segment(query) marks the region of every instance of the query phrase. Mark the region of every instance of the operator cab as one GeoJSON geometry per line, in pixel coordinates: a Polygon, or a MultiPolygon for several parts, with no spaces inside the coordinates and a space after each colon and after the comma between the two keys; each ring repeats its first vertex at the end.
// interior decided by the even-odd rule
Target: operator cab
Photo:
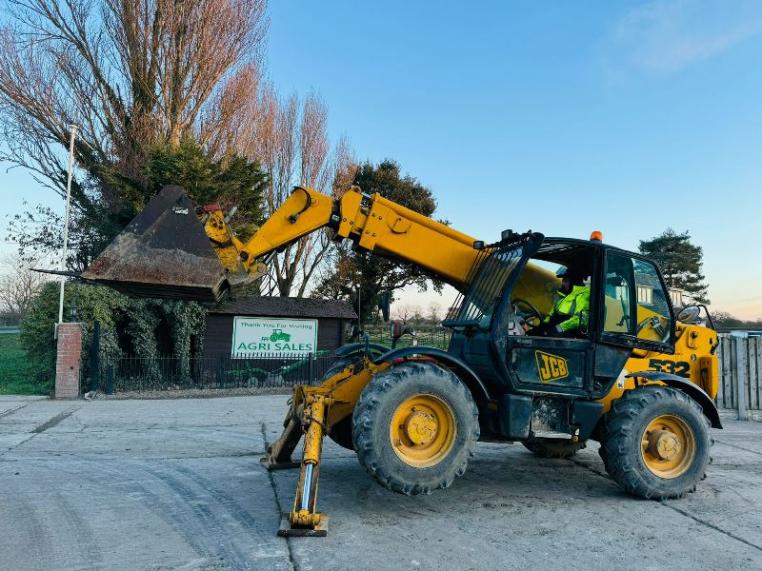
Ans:
{"type": "Polygon", "coordinates": [[[674,316],[666,287],[655,264],[642,256],[606,245],[600,241],[545,237],[535,232],[511,236],[485,251],[484,257],[476,262],[470,287],[462,296],[455,316],[442,323],[454,329],[449,352],[460,356],[481,376],[510,393],[578,396],[596,399],[606,394],[635,350],[651,350],[667,353],[674,352],[674,316]],[[585,292],[587,299],[571,311],[578,319],[573,323],[562,323],[563,319],[553,316],[562,281],[557,275],[562,267],[575,273],[577,293],[585,292]],[[554,327],[563,324],[563,333],[554,327]]]}
{"type": "Polygon", "coordinates": [[[506,352],[507,371],[515,390],[592,396],[605,394],[616,379],[633,350],[642,349],[671,353],[674,349],[674,317],[667,289],[655,264],[636,254],[605,245],[599,240],[588,241],[563,238],[545,238],[523,267],[509,295],[512,314],[508,321],[506,352]],[[560,303],[563,296],[576,296],[572,303],[560,303]]]}

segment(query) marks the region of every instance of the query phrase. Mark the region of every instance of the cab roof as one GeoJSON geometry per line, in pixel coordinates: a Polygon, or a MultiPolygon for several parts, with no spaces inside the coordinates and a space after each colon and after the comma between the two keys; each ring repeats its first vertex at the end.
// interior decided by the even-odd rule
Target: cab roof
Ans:
{"type": "Polygon", "coordinates": [[[594,251],[615,251],[631,257],[644,258],[641,254],[625,250],[597,240],[585,240],[576,238],[554,237],[545,237],[537,252],[533,257],[539,259],[563,264],[568,266],[572,262],[578,260],[581,256],[585,256],[594,251]]]}

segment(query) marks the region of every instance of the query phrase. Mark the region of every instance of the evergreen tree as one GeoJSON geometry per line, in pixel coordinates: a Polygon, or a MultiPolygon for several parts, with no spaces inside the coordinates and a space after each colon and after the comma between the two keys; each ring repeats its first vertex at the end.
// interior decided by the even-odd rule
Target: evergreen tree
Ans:
{"type": "Polygon", "coordinates": [[[238,209],[235,216],[231,221],[231,225],[241,239],[245,240],[253,234],[255,227],[262,223],[263,215],[262,210],[263,196],[268,180],[268,175],[262,171],[258,162],[254,162],[238,155],[231,155],[216,159],[211,158],[195,140],[189,138],[182,141],[178,149],[172,151],[167,147],[157,147],[150,153],[146,169],[148,193],[151,197],[166,185],[173,184],[183,187],[191,199],[199,206],[211,203],[218,203],[225,212],[235,205],[238,209]]]}
{"type": "Polygon", "coordinates": [[[681,289],[696,301],[703,303],[709,303],[707,295],[708,285],[704,282],[705,278],[701,271],[703,263],[703,253],[702,248],[692,243],[688,231],[677,233],[669,227],[660,235],[648,240],[640,241],[639,248],[640,253],[645,255],[656,262],[660,267],[668,287],[681,289]]]}

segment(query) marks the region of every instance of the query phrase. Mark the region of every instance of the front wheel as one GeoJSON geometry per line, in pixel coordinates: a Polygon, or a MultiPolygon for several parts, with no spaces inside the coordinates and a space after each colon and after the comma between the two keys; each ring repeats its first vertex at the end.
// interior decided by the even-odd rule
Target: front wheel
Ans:
{"type": "Polygon", "coordinates": [[[470,392],[451,371],[432,363],[412,362],[393,367],[376,375],[364,389],[353,413],[353,442],[361,465],[383,486],[406,495],[428,494],[433,490],[450,486],[456,477],[464,474],[479,435],[478,412],[470,392]]]}
{"type": "Polygon", "coordinates": [[[651,499],[677,498],[695,489],[698,482],[703,478],[710,456],[711,439],[707,420],[698,404],[686,394],[671,388],[651,386],[630,391],[614,403],[607,419],[601,454],[607,471],[612,478],[630,494],[651,499]]]}

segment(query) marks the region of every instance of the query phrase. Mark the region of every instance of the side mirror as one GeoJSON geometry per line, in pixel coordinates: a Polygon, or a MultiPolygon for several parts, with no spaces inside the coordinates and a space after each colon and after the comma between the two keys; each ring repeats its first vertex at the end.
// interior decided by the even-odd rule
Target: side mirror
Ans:
{"type": "Polygon", "coordinates": [[[696,305],[690,305],[683,308],[678,314],[676,318],[680,322],[688,324],[697,324],[700,320],[700,316],[701,308],[696,305]]]}

